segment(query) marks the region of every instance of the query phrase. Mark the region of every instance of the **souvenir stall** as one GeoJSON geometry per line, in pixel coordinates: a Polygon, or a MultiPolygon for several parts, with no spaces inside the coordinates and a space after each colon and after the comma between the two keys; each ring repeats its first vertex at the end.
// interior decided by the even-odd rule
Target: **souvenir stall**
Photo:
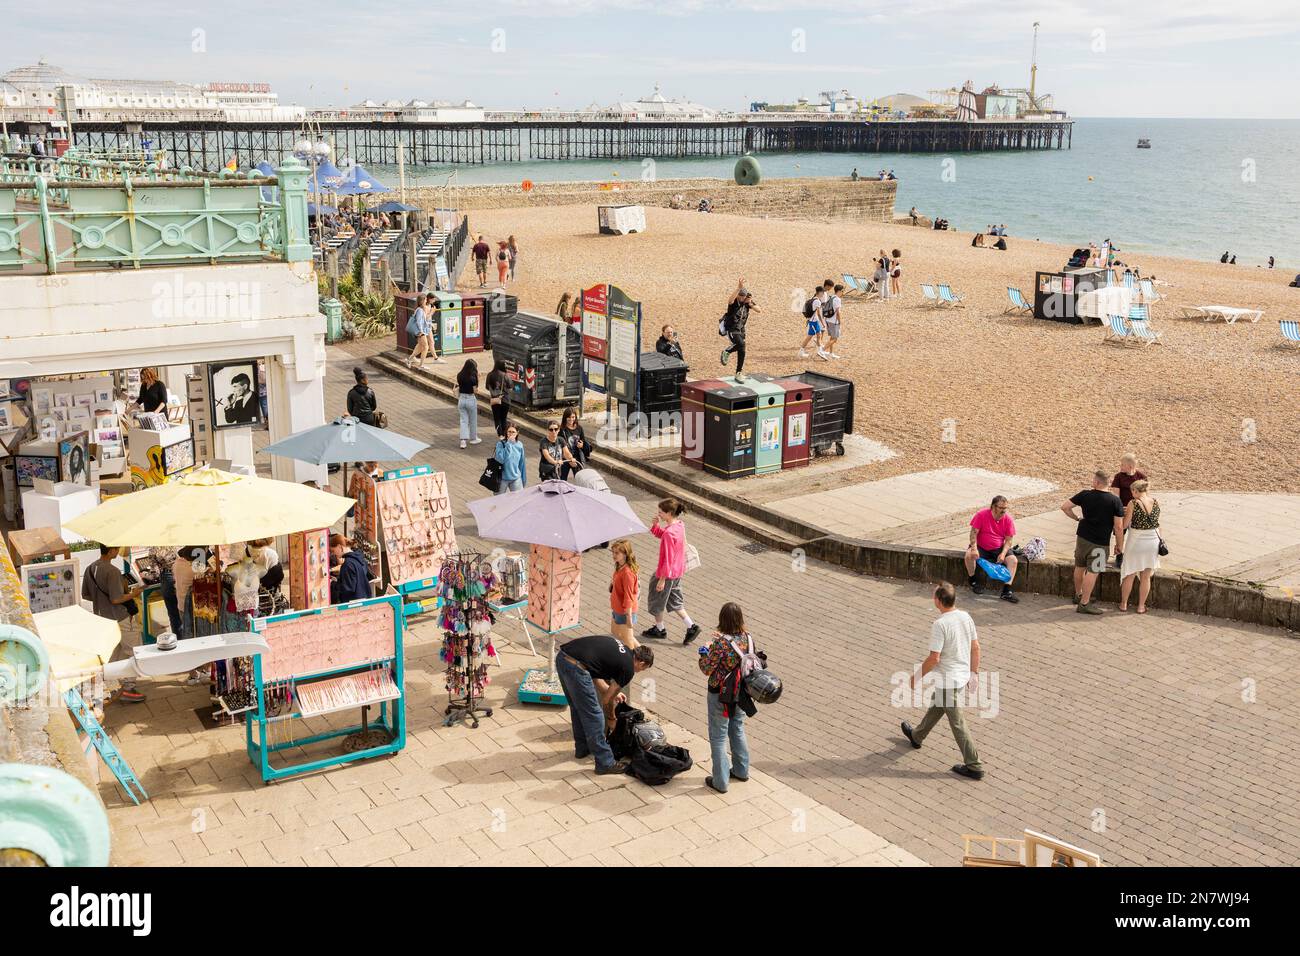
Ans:
{"type": "Polygon", "coordinates": [[[492,564],[479,553],[466,551],[447,555],[440,566],[437,578],[441,606],[439,618],[444,636],[439,658],[446,664],[445,685],[449,700],[445,712],[444,727],[460,721],[468,722],[473,729],[479,726],[479,716],[492,716],[492,709],[481,706],[489,681],[488,663],[498,657],[492,638],[493,615],[489,603],[489,595],[499,586],[492,564]]]}
{"type": "Polygon", "coordinates": [[[555,670],[557,634],[577,628],[581,624],[579,614],[582,564],[582,553],[535,544],[531,544],[528,566],[528,606],[527,621],[551,638],[550,668],[534,668],[526,672],[519,686],[518,697],[521,702],[564,706],[568,702],[555,670]]]}
{"type": "Polygon", "coordinates": [[[255,711],[246,721],[246,751],[265,783],[404,749],[406,735],[405,720],[403,641],[404,619],[400,597],[391,595],[345,604],[260,618],[251,622],[251,629],[264,638],[269,650],[252,658],[255,711]],[[340,728],[321,718],[361,708],[362,724],[340,728]],[[332,749],[313,746],[342,738],[341,746],[332,749]],[[379,707],[378,723],[369,723],[369,707],[379,707]]]}
{"type": "Polygon", "coordinates": [[[393,587],[406,601],[404,613],[411,615],[436,609],[438,605],[437,577],[444,558],[458,549],[445,473],[433,471],[430,466],[421,465],[386,472],[382,481],[374,484],[376,539],[380,546],[384,571],[382,584],[393,587]]]}

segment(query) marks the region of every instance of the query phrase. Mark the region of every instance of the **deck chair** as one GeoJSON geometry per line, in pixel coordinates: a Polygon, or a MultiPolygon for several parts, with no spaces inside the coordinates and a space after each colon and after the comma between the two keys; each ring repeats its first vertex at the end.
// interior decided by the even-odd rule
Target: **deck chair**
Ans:
{"type": "Polygon", "coordinates": [[[1150,318],[1148,306],[1144,304],[1134,304],[1130,306],[1127,317],[1130,323],[1136,321],[1146,322],[1150,318]]]}
{"type": "Polygon", "coordinates": [[[938,293],[940,302],[955,307],[964,307],[962,302],[963,296],[953,292],[949,285],[945,284],[938,284],[938,293]]]}
{"type": "Polygon", "coordinates": [[[855,276],[858,287],[863,290],[864,295],[869,296],[879,296],[879,290],[874,280],[863,276],[855,276]]]}
{"type": "Polygon", "coordinates": [[[1123,286],[1128,289],[1135,289],[1136,278],[1132,273],[1126,272],[1123,275],[1123,286]]]}
{"type": "Polygon", "coordinates": [[[1007,293],[1010,304],[1008,308],[1004,310],[1004,314],[1012,313],[1022,315],[1032,313],[1032,307],[1025,299],[1020,289],[1016,287],[1007,287],[1007,293]]]}
{"type": "Polygon", "coordinates": [[[841,274],[846,291],[859,295],[866,295],[868,290],[859,284],[857,279],[852,274],[841,274]]]}
{"type": "Polygon", "coordinates": [[[1300,321],[1296,320],[1280,320],[1280,328],[1284,340],[1283,345],[1292,344],[1300,346],[1300,321]]]}
{"type": "Polygon", "coordinates": [[[938,307],[941,303],[933,285],[927,284],[921,284],[924,298],[932,305],[938,307]]]}
{"type": "Polygon", "coordinates": [[[1148,321],[1144,319],[1129,318],[1129,323],[1131,338],[1136,344],[1143,346],[1151,344],[1161,344],[1161,333],[1150,328],[1148,321]]]}
{"type": "Polygon", "coordinates": [[[1107,315],[1108,328],[1102,342],[1118,342],[1122,344],[1128,344],[1133,338],[1126,318],[1120,315],[1107,315]]]}

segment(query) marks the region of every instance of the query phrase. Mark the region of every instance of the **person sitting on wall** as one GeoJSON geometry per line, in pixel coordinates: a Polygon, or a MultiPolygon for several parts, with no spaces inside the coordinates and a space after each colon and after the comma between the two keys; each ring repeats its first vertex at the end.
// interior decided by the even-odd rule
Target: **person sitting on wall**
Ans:
{"type": "Polygon", "coordinates": [[[331,604],[340,604],[372,597],[371,572],[364,555],[350,548],[344,535],[334,533],[329,538],[331,565],[330,574],[331,582],[330,586],[331,604]]]}

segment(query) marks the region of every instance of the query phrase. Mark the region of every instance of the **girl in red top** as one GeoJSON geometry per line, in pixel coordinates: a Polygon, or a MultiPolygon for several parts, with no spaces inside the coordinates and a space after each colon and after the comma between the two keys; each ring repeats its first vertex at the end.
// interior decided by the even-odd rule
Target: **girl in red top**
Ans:
{"type": "Polygon", "coordinates": [[[625,538],[610,543],[610,551],[614,564],[614,572],[610,587],[611,622],[611,633],[631,650],[640,645],[633,635],[639,600],[639,568],[631,542],[625,538]]]}

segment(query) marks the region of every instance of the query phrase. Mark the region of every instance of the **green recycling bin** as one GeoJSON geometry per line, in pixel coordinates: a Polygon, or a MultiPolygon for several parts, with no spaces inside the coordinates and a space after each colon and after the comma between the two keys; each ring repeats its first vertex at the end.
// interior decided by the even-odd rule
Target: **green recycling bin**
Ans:
{"type": "Polygon", "coordinates": [[[755,452],[755,474],[765,474],[780,471],[782,467],[782,458],[785,388],[770,381],[762,381],[747,377],[743,384],[757,394],[757,440],[755,452]]]}
{"type": "Polygon", "coordinates": [[[326,318],[326,341],[330,343],[336,342],[342,339],[343,307],[341,302],[333,297],[320,300],[320,307],[326,318]]]}

